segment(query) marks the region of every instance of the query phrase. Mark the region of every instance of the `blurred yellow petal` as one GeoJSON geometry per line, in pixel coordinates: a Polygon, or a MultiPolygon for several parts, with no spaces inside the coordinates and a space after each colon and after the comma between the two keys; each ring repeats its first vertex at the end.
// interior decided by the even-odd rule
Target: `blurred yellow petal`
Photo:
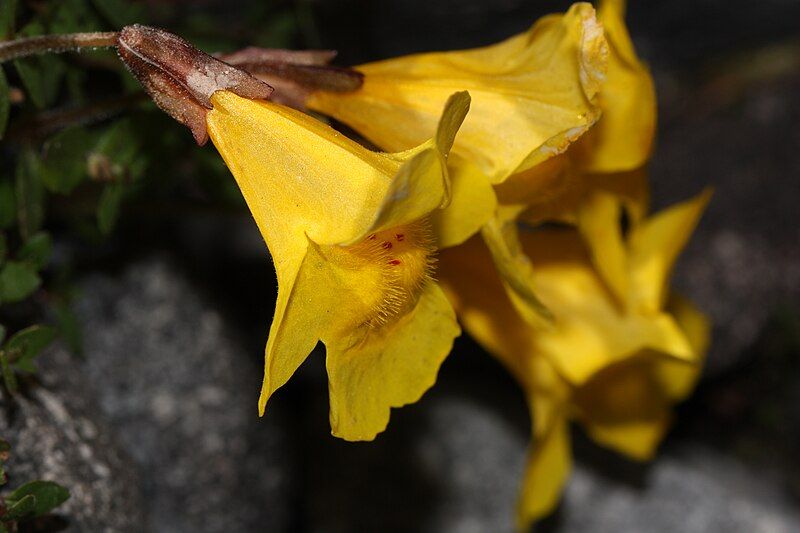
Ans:
{"type": "Polygon", "coordinates": [[[628,297],[628,283],[629,277],[626,244],[623,237],[621,224],[622,216],[622,205],[616,197],[606,193],[597,193],[587,197],[577,210],[578,227],[586,243],[594,264],[608,286],[622,305],[626,304],[628,297]]]}
{"type": "Polygon", "coordinates": [[[671,313],[686,336],[695,353],[696,359],[696,364],[686,364],[670,359],[662,358],[656,369],[657,376],[663,390],[674,401],[684,400],[691,392],[699,379],[711,339],[711,326],[709,320],[687,299],[679,295],[672,293],[668,302],[667,310],[671,313]]]}
{"type": "Polygon", "coordinates": [[[583,187],[575,173],[569,171],[569,162],[565,155],[559,155],[525,171],[511,175],[507,180],[495,186],[498,201],[505,205],[525,205],[542,220],[551,219],[546,215],[539,214],[539,208],[560,210],[562,205],[575,194],[581,194],[583,187]]]}
{"type": "Polygon", "coordinates": [[[552,313],[542,302],[536,294],[536,283],[533,270],[529,260],[522,249],[516,222],[517,209],[513,207],[506,207],[498,210],[497,215],[488,221],[483,227],[481,233],[507,291],[509,297],[517,310],[525,320],[534,325],[543,325],[548,321],[552,320],[552,313]]]}
{"type": "MultiPolygon", "coordinates": [[[[671,415],[671,404],[656,375],[655,370],[663,356],[648,351],[639,356],[609,366],[599,371],[574,393],[573,400],[578,417],[593,440],[637,460],[650,460],[669,425],[671,415]]],[[[688,367],[687,363],[675,362],[688,367]]]]}
{"type": "Polygon", "coordinates": [[[350,93],[315,92],[307,102],[308,107],[327,114],[345,123],[383,149],[396,150],[419,144],[432,135],[440,110],[448,96],[455,91],[468,90],[473,98],[472,109],[453,148],[453,153],[476,164],[492,183],[502,182],[509,174],[530,168],[563,151],[595,122],[599,115],[593,100],[605,75],[607,48],[602,29],[595,17],[594,9],[588,3],[577,3],[565,15],[553,15],[540,19],[529,31],[492,46],[470,50],[419,54],[376,62],[356,67],[365,76],[362,88],[350,93]]]}
{"type": "Polygon", "coordinates": [[[603,85],[598,98],[603,114],[601,120],[569,151],[585,172],[606,173],[632,170],[644,165],[651,154],[656,124],[656,98],[653,80],[647,68],[637,57],[624,21],[626,3],[622,0],[602,0],[598,9],[598,17],[604,28],[609,48],[607,79],[603,85]]]}
{"type": "MultiPolygon", "coordinates": [[[[376,364],[397,356],[398,346],[410,351],[412,346],[400,344],[394,328],[402,328],[404,342],[416,342],[419,366],[428,365],[414,383],[406,382],[406,394],[399,390],[403,384],[395,382],[385,408],[387,420],[389,406],[414,401],[430,384],[458,331],[452,310],[440,308],[438,313],[426,312],[431,295],[440,291],[430,277],[435,252],[427,215],[448,203],[450,190],[445,161],[458,127],[470,106],[468,93],[458,93],[448,99],[434,138],[417,147],[398,154],[382,154],[369,151],[321,123],[301,113],[274,103],[251,101],[220,90],[212,98],[214,108],[206,116],[209,134],[237,181],[273,257],[280,287],[265,356],[265,375],[258,409],[262,414],[270,395],[287,381],[320,339],[328,346],[329,356],[339,360],[360,346],[363,356],[376,364]]],[[[347,438],[371,438],[386,425],[372,412],[347,414],[364,422],[356,429],[341,432],[347,438]]],[[[354,383],[359,378],[346,376],[351,365],[335,365],[337,381],[354,383]]]]}
{"type": "Polygon", "coordinates": [[[629,357],[646,348],[657,350],[677,358],[691,360],[694,352],[672,318],[667,313],[642,314],[631,312],[618,306],[594,269],[587,252],[577,232],[565,229],[554,229],[520,234],[523,250],[532,264],[533,280],[536,294],[555,317],[553,326],[540,332],[537,337],[537,350],[550,358],[563,376],[574,385],[581,385],[596,372],[608,365],[629,357]]]}
{"type": "Polygon", "coordinates": [[[415,402],[434,384],[440,366],[452,347],[453,340],[460,332],[452,309],[441,289],[435,283],[428,283],[423,290],[414,309],[395,323],[369,333],[365,338],[336,338],[332,341],[325,340],[328,352],[327,367],[329,377],[330,419],[333,435],[349,440],[371,440],[388,425],[391,407],[398,407],[415,402]]]}
{"type": "Polygon", "coordinates": [[[711,324],[709,320],[690,300],[676,293],[671,293],[666,308],[675,318],[679,326],[684,332],[689,342],[696,354],[699,361],[703,360],[711,342],[711,324]]]}
{"type": "Polygon", "coordinates": [[[478,238],[473,238],[462,245],[444,251],[440,256],[439,274],[441,282],[456,310],[462,324],[472,337],[504,364],[525,389],[532,420],[532,441],[518,505],[518,525],[521,529],[552,511],[557,504],[571,468],[571,457],[566,410],[569,397],[569,388],[553,368],[548,360],[534,353],[537,331],[521,318],[508,298],[505,289],[492,265],[492,260],[484,243],[478,238]]]}
{"type": "Polygon", "coordinates": [[[611,194],[621,202],[632,225],[638,224],[645,216],[649,207],[649,189],[645,168],[640,168],[633,171],[607,174],[592,174],[580,172],[567,156],[558,156],[532,169],[512,176],[503,183],[495,187],[500,204],[523,204],[528,207],[518,220],[531,225],[539,225],[543,223],[556,221],[579,226],[578,211],[587,198],[596,193],[611,194]]]}
{"type": "Polygon", "coordinates": [[[654,312],[662,308],[668,293],[667,288],[672,268],[678,255],[687,243],[711,197],[712,191],[707,189],[693,199],[678,204],[664,210],[632,229],[629,239],[629,263],[633,303],[644,311],[654,312]]]}
{"type": "Polygon", "coordinates": [[[449,205],[443,209],[435,211],[431,216],[431,221],[438,248],[447,248],[460,244],[479,231],[481,227],[493,216],[497,203],[494,191],[482,171],[476,166],[468,162],[452,157],[448,163],[448,169],[451,181],[451,200],[449,205]]]}
{"type": "Polygon", "coordinates": [[[526,356],[533,348],[534,332],[516,311],[509,300],[504,287],[497,273],[485,243],[478,237],[473,237],[462,245],[442,251],[438,256],[437,275],[439,281],[456,310],[460,321],[470,335],[505,365],[523,385],[529,385],[529,374],[526,356]]]}
{"type": "MultiPolygon", "coordinates": [[[[524,531],[533,522],[551,513],[557,506],[572,467],[572,462],[568,421],[560,412],[553,415],[553,419],[549,426],[544,428],[533,440],[526,467],[517,511],[517,528],[524,531]]],[[[534,398],[533,402],[540,401],[534,398]]]]}

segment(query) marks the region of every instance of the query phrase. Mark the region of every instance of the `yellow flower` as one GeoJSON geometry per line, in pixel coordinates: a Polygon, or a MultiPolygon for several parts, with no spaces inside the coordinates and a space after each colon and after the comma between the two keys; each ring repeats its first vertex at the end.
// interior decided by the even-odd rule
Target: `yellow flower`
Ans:
{"type": "Polygon", "coordinates": [[[535,23],[529,31],[491,46],[470,50],[419,54],[362,65],[356,68],[364,74],[364,83],[360,90],[349,93],[316,92],[307,101],[308,107],[332,116],[348,125],[381,148],[394,151],[420,143],[434,132],[439,109],[453,91],[468,90],[473,98],[471,110],[454,145],[450,163],[453,180],[453,207],[439,213],[434,222],[440,245],[448,246],[463,242],[491,216],[496,204],[490,183],[500,183],[510,175],[531,168],[563,151],[598,119],[599,111],[594,101],[605,74],[607,45],[593,8],[588,3],[576,3],[565,14],[547,16],[535,23]]]}
{"type": "Polygon", "coordinates": [[[610,269],[607,256],[592,255],[578,232],[570,228],[542,229],[515,237],[519,250],[502,239],[512,225],[483,231],[488,249],[475,237],[463,245],[441,253],[439,277],[468,332],[511,370],[526,392],[532,417],[533,441],[520,500],[518,521],[521,527],[551,511],[557,503],[571,466],[568,420],[578,420],[595,441],[641,461],[650,457],[668,425],[671,405],[686,396],[694,384],[707,343],[708,327],[705,318],[684,300],[674,297],[665,303],[667,282],[674,259],[690,234],[708,198],[707,192],[644,221],[627,239],[608,246],[625,259],[622,271],[610,269]],[[550,324],[526,320],[514,298],[525,301],[519,290],[532,288],[553,316],[550,324]],[[625,294],[611,288],[607,281],[612,274],[625,276],[625,294]],[[507,271],[517,272],[516,264],[528,265],[522,278],[509,281],[507,271]],[[594,265],[605,265],[605,273],[600,275],[594,265]]]}
{"type": "MultiPolygon", "coordinates": [[[[604,28],[609,46],[607,79],[601,86],[597,99],[603,115],[594,126],[563,153],[523,172],[517,173],[495,187],[499,207],[481,230],[501,271],[513,303],[526,319],[534,323],[547,316],[547,311],[538,298],[531,281],[531,268],[518,243],[517,226],[518,221],[534,226],[552,221],[575,225],[589,242],[596,255],[616,255],[619,264],[619,239],[607,241],[601,232],[619,232],[618,221],[624,208],[632,228],[638,227],[648,211],[649,190],[645,165],[649,156],[654,135],[656,111],[653,81],[647,69],[637,58],[624,23],[625,2],[620,0],[605,0],[600,3],[599,18],[604,28]],[[607,210],[613,210],[602,215],[592,213],[599,197],[607,210]],[[593,216],[606,216],[601,223],[591,220],[593,216]]],[[[601,265],[601,273],[621,266],[601,265]]],[[[608,283],[620,282],[619,275],[608,283]]]]}
{"type": "Polygon", "coordinates": [[[623,172],[637,169],[646,163],[651,154],[656,124],[656,98],[654,84],[648,69],[637,56],[625,24],[625,0],[602,0],[598,9],[598,18],[603,26],[609,49],[606,81],[603,85],[598,96],[599,104],[603,114],[601,119],[571,150],[571,156],[584,173],[604,173],[623,172]]]}
{"type": "Polygon", "coordinates": [[[279,285],[276,307],[265,354],[265,374],[259,406],[262,415],[268,398],[289,379],[320,339],[326,346],[332,434],[348,440],[370,440],[386,428],[391,408],[414,402],[434,383],[439,366],[451,348],[454,337],[460,333],[452,308],[431,276],[433,247],[427,216],[448,203],[450,192],[445,159],[470,104],[467,92],[453,95],[447,102],[434,137],[409,151],[393,154],[373,153],[305,114],[274,103],[249,100],[221,90],[212,97],[213,109],[208,113],[207,124],[210,137],[236,179],[273,258],[279,285]]]}
{"type": "Polygon", "coordinates": [[[603,114],[601,118],[563,154],[543,164],[514,175],[496,187],[498,200],[502,204],[525,204],[529,209],[520,218],[532,224],[553,220],[576,224],[576,209],[586,196],[596,191],[612,192],[624,200],[630,216],[640,219],[646,211],[649,198],[644,167],[651,153],[656,123],[656,100],[653,80],[648,70],[637,57],[624,22],[625,1],[621,0],[605,0],[599,3],[598,17],[603,26],[609,49],[606,80],[601,86],[596,100],[603,114]]]}

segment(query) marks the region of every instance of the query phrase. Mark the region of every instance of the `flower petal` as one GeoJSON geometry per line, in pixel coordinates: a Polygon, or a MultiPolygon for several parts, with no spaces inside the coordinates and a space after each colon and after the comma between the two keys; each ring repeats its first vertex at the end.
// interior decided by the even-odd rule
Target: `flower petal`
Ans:
{"type": "Polygon", "coordinates": [[[482,236],[490,252],[510,299],[521,316],[532,325],[543,326],[554,317],[551,312],[542,302],[537,295],[533,269],[529,259],[522,249],[516,222],[516,207],[498,209],[498,214],[482,227],[482,236]]]}
{"type": "Polygon", "coordinates": [[[330,115],[347,124],[379,146],[388,150],[399,150],[423,142],[434,131],[439,109],[453,91],[469,90],[473,98],[472,110],[453,149],[454,153],[477,164],[493,183],[502,182],[509,174],[527,169],[561,152],[595,122],[599,115],[593,101],[604,76],[607,49],[601,26],[597,23],[593,8],[588,3],[577,3],[565,15],[553,15],[540,19],[529,31],[492,46],[472,50],[421,54],[386,60],[357,67],[365,76],[362,89],[349,93],[314,93],[307,103],[308,107],[330,115]]]}
{"type": "MultiPolygon", "coordinates": [[[[645,352],[640,355],[602,369],[575,391],[573,398],[578,417],[593,440],[637,460],[650,460],[669,425],[671,417],[671,402],[660,385],[655,372],[663,357],[655,352],[645,352]]],[[[673,362],[686,366],[690,366],[685,363],[673,362]]]]}
{"type": "Polygon", "coordinates": [[[302,267],[307,260],[306,251],[308,244],[307,240],[305,249],[298,240],[294,247],[293,253],[284,255],[281,262],[274,261],[278,280],[278,295],[274,314],[265,351],[265,365],[261,391],[258,403],[259,416],[263,416],[268,400],[277,389],[285,384],[317,344],[325,315],[321,311],[323,306],[295,305],[296,300],[310,301],[307,293],[313,286],[313,280],[308,280],[310,272],[302,267]]]}
{"type": "Polygon", "coordinates": [[[662,388],[673,401],[679,401],[685,399],[694,388],[700,376],[710,341],[711,326],[709,320],[687,299],[677,294],[672,293],[668,302],[667,309],[674,317],[676,321],[686,336],[695,353],[695,364],[690,364],[672,359],[662,358],[656,369],[657,376],[662,388]]]}
{"type": "Polygon", "coordinates": [[[451,189],[452,195],[450,204],[443,209],[432,212],[431,221],[438,248],[448,248],[462,243],[479,231],[481,227],[491,218],[497,206],[497,202],[494,191],[487,178],[480,169],[468,162],[451,157],[448,167],[451,183],[451,189]]]}
{"type": "Polygon", "coordinates": [[[449,299],[455,308],[461,323],[471,336],[506,366],[523,385],[530,385],[530,370],[526,360],[533,347],[534,331],[515,310],[498,275],[486,245],[479,237],[473,237],[461,245],[442,251],[438,258],[437,276],[449,299]]]}
{"type": "Polygon", "coordinates": [[[628,283],[629,279],[628,268],[627,248],[622,233],[621,223],[622,207],[620,201],[610,194],[597,193],[587,197],[578,208],[578,227],[586,243],[595,266],[621,305],[625,305],[628,300],[628,283]]]}
{"type": "MultiPolygon", "coordinates": [[[[562,406],[555,404],[537,409],[540,414],[547,410],[551,412],[548,420],[537,423],[537,418],[540,420],[545,417],[534,417],[533,422],[535,426],[534,437],[529,454],[519,501],[517,515],[517,529],[523,530],[529,527],[530,523],[551,513],[557,506],[572,468],[571,450],[568,421],[564,415],[562,406]]],[[[535,397],[529,401],[533,404],[548,402],[547,397],[535,397]]]]}
{"type": "Polygon", "coordinates": [[[689,239],[711,197],[712,189],[707,189],[692,199],[663,210],[632,230],[629,239],[629,261],[631,278],[632,299],[643,311],[654,312],[662,308],[667,296],[667,288],[672,268],[678,255],[689,239]]]}
{"type": "Polygon", "coordinates": [[[392,178],[401,166],[400,162],[363,148],[326,125],[302,113],[271,102],[249,100],[225,91],[219,91],[211,97],[215,108],[208,112],[207,120],[210,136],[234,176],[263,235],[273,256],[280,258],[287,239],[293,240],[306,235],[318,243],[335,243],[349,241],[362,234],[371,223],[383,200],[392,178]]]}
{"type": "Polygon", "coordinates": [[[398,407],[415,402],[434,384],[439,367],[451,349],[454,338],[460,334],[453,310],[439,286],[430,281],[424,289],[415,308],[395,324],[371,331],[363,338],[326,339],[330,403],[330,420],[333,435],[349,440],[371,440],[387,427],[391,407],[398,407]]]}
{"type": "Polygon", "coordinates": [[[656,124],[656,98],[653,80],[648,70],[637,57],[624,21],[625,2],[621,0],[603,0],[598,10],[598,17],[604,28],[609,48],[607,79],[602,87],[598,98],[603,115],[596,125],[578,141],[572,150],[573,157],[585,172],[606,173],[633,170],[644,165],[651,154],[656,124]]]}
{"type": "Polygon", "coordinates": [[[417,149],[397,154],[387,154],[404,163],[391,182],[378,212],[368,232],[375,232],[412,222],[449,204],[451,197],[451,188],[446,166],[446,159],[459,128],[468,112],[470,104],[470,96],[466,91],[452,94],[446,103],[433,140],[428,146],[422,145],[417,149]]]}
{"type": "Polygon", "coordinates": [[[617,305],[594,269],[584,246],[576,231],[565,229],[554,229],[520,234],[524,254],[530,258],[537,295],[555,317],[553,327],[540,331],[537,337],[537,350],[548,357],[568,381],[577,386],[586,382],[592,375],[606,366],[637,354],[640,350],[650,348],[680,359],[694,361],[694,353],[685,336],[670,316],[664,313],[644,314],[628,312],[617,305]]]}

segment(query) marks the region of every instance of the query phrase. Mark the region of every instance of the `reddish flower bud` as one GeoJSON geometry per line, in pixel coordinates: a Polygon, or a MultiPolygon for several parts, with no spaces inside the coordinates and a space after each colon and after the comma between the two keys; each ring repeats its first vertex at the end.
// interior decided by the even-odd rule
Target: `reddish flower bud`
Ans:
{"type": "Polygon", "coordinates": [[[247,73],[207,54],[197,49],[181,38],[163,30],[135,24],[124,28],[120,31],[117,50],[121,59],[157,105],[175,119],[190,128],[197,143],[201,145],[207,141],[206,112],[212,107],[210,98],[217,90],[227,90],[245,98],[256,99],[267,99],[273,91],[272,87],[247,73]]]}

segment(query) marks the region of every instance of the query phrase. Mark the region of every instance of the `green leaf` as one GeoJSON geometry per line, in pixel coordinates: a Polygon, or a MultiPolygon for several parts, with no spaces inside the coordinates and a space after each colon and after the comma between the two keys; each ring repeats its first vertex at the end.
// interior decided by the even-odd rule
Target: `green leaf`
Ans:
{"type": "Polygon", "coordinates": [[[63,339],[71,353],[79,358],[82,354],[82,334],[79,321],[67,302],[60,301],[55,304],[53,309],[58,326],[58,334],[63,339]]]}
{"type": "Polygon", "coordinates": [[[41,162],[31,148],[27,149],[19,157],[16,174],[16,192],[17,214],[21,236],[25,239],[37,232],[41,226],[44,216],[44,191],[41,179],[41,162]]]}
{"type": "Polygon", "coordinates": [[[49,24],[49,33],[59,34],[65,33],[97,31],[102,29],[102,22],[86,0],[60,0],[49,24]]]}
{"type": "Polygon", "coordinates": [[[33,495],[30,494],[18,500],[9,506],[3,520],[19,520],[29,516],[33,516],[35,512],[37,504],[37,498],[33,495]]]}
{"type": "Polygon", "coordinates": [[[18,389],[18,385],[16,377],[9,363],[7,355],[4,351],[0,351],[0,373],[2,373],[3,382],[7,390],[11,394],[15,394],[18,389]]]}
{"type": "Polygon", "coordinates": [[[24,299],[34,292],[41,284],[41,280],[32,266],[25,263],[14,261],[8,261],[0,270],[0,302],[4,302],[11,303],[20,301],[24,299]]]}
{"type": "Polygon", "coordinates": [[[2,267],[7,255],[7,241],[4,233],[0,233],[0,267],[2,267]]]}
{"type": "Polygon", "coordinates": [[[120,28],[124,26],[138,22],[143,22],[146,13],[143,5],[125,0],[91,0],[97,10],[105,18],[116,28],[120,28]]]}
{"type": "Polygon", "coordinates": [[[2,139],[7,125],[10,109],[10,102],[9,87],[3,70],[0,66],[0,139],[2,139]]]}
{"type": "Polygon", "coordinates": [[[7,228],[11,226],[16,219],[16,203],[14,195],[14,187],[12,181],[0,177],[0,229],[7,228]]]}
{"type": "Polygon", "coordinates": [[[47,141],[44,146],[44,156],[42,160],[42,181],[47,189],[57,193],[68,194],[82,181],[87,177],[87,156],[97,141],[97,137],[82,128],[69,128],[57,134],[47,141]]]}
{"type": "Polygon", "coordinates": [[[50,344],[55,339],[56,331],[51,327],[40,325],[34,325],[20,331],[15,334],[9,339],[4,348],[10,363],[16,366],[20,365],[24,366],[23,370],[29,371],[32,366],[27,364],[40,354],[42,350],[50,344]]]}
{"type": "Polygon", "coordinates": [[[45,232],[39,232],[30,237],[17,252],[17,259],[28,263],[34,266],[37,270],[41,270],[48,263],[52,250],[52,240],[49,234],[45,232]]]}
{"type": "Polygon", "coordinates": [[[51,55],[42,55],[34,57],[15,60],[14,65],[31,100],[37,108],[43,109],[52,105],[56,99],[61,86],[61,81],[66,71],[65,63],[61,59],[51,55]]]}
{"type": "Polygon", "coordinates": [[[113,183],[106,186],[102,192],[99,200],[97,213],[98,227],[102,234],[107,235],[111,233],[115,226],[119,215],[120,206],[125,189],[125,185],[120,183],[113,183]]]}
{"type": "Polygon", "coordinates": [[[60,485],[54,482],[37,480],[25,484],[17,489],[7,496],[7,501],[14,502],[18,502],[27,496],[31,495],[35,497],[36,504],[33,510],[33,516],[40,516],[46,514],[66,501],[70,496],[69,491],[60,485]]]}
{"type": "Polygon", "coordinates": [[[125,179],[129,180],[139,178],[136,167],[137,163],[144,160],[141,150],[141,143],[139,135],[130,119],[125,118],[115,122],[101,135],[92,153],[104,155],[113,163],[111,171],[113,176],[118,179],[125,179]]]}
{"type": "MultiPolygon", "coordinates": [[[[51,54],[45,54],[14,61],[14,65],[24,86],[33,104],[40,109],[50,106],[55,100],[58,95],[61,80],[66,70],[66,65],[62,60],[51,54]]],[[[22,28],[19,33],[22,36],[32,36],[46,33],[43,25],[39,21],[34,21],[22,28]]]]}
{"type": "Polygon", "coordinates": [[[0,40],[10,39],[13,35],[15,24],[17,0],[3,0],[0,3],[0,40]]]}

